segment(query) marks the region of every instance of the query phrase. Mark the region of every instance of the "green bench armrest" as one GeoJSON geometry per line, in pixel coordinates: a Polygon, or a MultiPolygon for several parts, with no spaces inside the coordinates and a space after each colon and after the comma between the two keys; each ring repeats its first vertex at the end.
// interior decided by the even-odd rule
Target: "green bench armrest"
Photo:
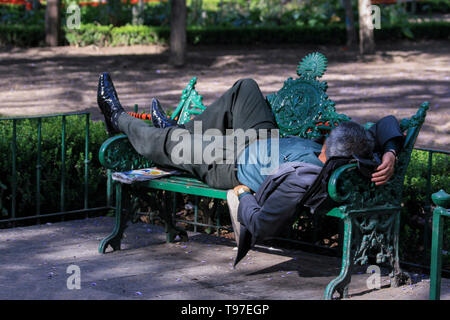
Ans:
{"type": "Polygon", "coordinates": [[[99,162],[106,168],[115,171],[126,171],[141,168],[151,167],[151,161],[136,152],[129,141],[127,135],[117,135],[106,140],[102,145],[99,152],[99,162]]]}
{"type": "Polygon", "coordinates": [[[421,105],[416,114],[409,118],[401,119],[401,128],[405,135],[405,140],[397,161],[393,177],[385,185],[377,186],[368,179],[359,174],[357,168],[357,164],[349,164],[341,167],[334,171],[330,178],[328,186],[328,191],[331,199],[338,203],[343,203],[346,207],[346,212],[357,211],[363,208],[373,208],[373,210],[384,209],[399,208],[401,203],[403,185],[404,179],[414,145],[422,125],[425,120],[426,112],[430,105],[426,102],[421,105]]]}

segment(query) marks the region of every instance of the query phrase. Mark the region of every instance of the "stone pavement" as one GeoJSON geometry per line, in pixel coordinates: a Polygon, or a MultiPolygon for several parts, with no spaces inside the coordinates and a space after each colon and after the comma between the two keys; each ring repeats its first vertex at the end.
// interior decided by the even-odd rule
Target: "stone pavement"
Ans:
{"type": "MultiPolygon", "coordinates": [[[[293,250],[266,248],[261,247],[251,251],[245,259],[233,270],[232,263],[236,253],[233,241],[204,234],[189,233],[190,239],[187,243],[166,244],[163,228],[142,223],[130,224],[120,251],[102,255],[96,250],[100,240],[113,229],[114,219],[110,217],[97,217],[56,223],[0,230],[0,299],[93,299],[98,300],[125,299],[192,299],[209,300],[296,299],[320,299],[328,282],[338,275],[340,269],[339,258],[330,257],[293,250]],[[79,266],[81,273],[81,289],[68,290],[67,285],[68,274],[66,269],[71,265],[79,266]]],[[[388,279],[384,274],[382,278],[382,289],[374,291],[367,289],[365,267],[355,270],[350,289],[350,299],[428,299],[429,282],[425,278],[412,285],[393,289],[387,287],[388,279]]],[[[443,279],[442,299],[450,299],[450,279],[443,279]]]]}

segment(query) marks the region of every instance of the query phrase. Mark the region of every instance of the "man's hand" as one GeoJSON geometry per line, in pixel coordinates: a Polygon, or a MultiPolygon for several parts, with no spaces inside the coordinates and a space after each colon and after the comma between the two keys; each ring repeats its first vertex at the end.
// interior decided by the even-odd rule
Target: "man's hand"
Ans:
{"type": "Polygon", "coordinates": [[[239,185],[235,187],[233,188],[235,189],[233,189],[236,196],[239,196],[239,191],[240,189],[244,189],[244,191],[249,192],[251,192],[249,188],[245,185],[239,185]]]}
{"type": "Polygon", "coordinates": [[[372,174],[372,178],[371,181],[376,183],[374,184],[377,185],[381,185],[386,183],[392,176],[394,172],[395,163],[396,159],[395,155],[391,152],[386,152],[383,156],[381,165],[380,165],[376,168],[376,172],[372,174]]]}

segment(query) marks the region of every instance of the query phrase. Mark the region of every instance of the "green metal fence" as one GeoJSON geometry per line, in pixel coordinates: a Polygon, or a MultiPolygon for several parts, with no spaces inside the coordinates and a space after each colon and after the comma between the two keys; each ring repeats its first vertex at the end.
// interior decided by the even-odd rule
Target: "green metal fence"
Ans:
{"type": "MultiPolygon", "coordinates": [[[[431,196],[432,192],[431,188],[431,182],[433,163],[433,155],[437,153],[440,154],[444,154],[448,156],[450,152],[441,150],[430,149],[426,148],[414,148],[417,150],[428,152],[427,171],[427,178],[425,204],[424,208],[425,210],[425,220],[428,221],[432,219],[431,196]]],[[[431,248],[430,237],[430,230],[425,222],[423,231],[424,237],[424,259],[423,264],[429,266],[429,249],[431,248]]]]}
{"type": "MultiPolygon", "coordinates": [[[[104,206],[94,207],[89,207],[89,151],[96,155],[98,150],[93,150],[90,146],[90,113],[86,112],[68,113],[26,117],[20,117],[0,118],[0,125],[8,126],[12,126],[12,134],[10,144],[10,153],[1,155],[4,157],[11,156],[11,167],[9,171],[9,175],[0,177],[0,192],[5,193],[7,189],[11,203],[6,203],[5,199],[2,201],[2,194],[0,194],[0,214],[0,223],[7,222],[15,222],[23,220],[36,219],[55,216],[62,216],[70,214],[80,214],[110,209],[111,199],[111,174],[108,170],[108,180],[104,206]],[[41,210],[42,182],[42,150],[41,146],[44,133],[42,132],[43,120],[47,118],[60,118],[61,153],[59,157],[62,165],[59,167],[60,177],[59,208],[56,212],[42,214],[41,210]],[[35,210],[34,214],[18,217],[17,214],[17,203],[18,189],[18,172],[17,168],[18,164],[18,134],[17,136],[18,126],[25,120],[36,121],[36,132],[35,132],[37,144],[35,147],[36,152],[35,173],[35,210]],[[81,116],[85,118],[84,135],[84,160],[82,164],[84,167],[82,206],[77,209],[67,210],[66,205],[66,168],[65,166],[67,154],[66,146],[67,142],[66,131],[67,133],[67,117],[81,116]]],[[[30,163],[27,165],[31,166],[34,164],[30,163]]]]}

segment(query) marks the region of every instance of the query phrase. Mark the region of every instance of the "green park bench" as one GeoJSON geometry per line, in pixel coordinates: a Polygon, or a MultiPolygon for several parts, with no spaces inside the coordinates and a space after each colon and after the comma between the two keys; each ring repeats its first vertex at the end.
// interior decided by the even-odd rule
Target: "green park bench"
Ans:
{"type": "MultiPolygon", "coordinates": [[[[429,103],[423,103],[415,115],[408,119],[401,119],[400,126],[405,135],[404,147],[398,157],[395,174],[388,183],[382,186],[376,186],[360,174],[355,163],[349,163],[340,167],[333,172],[328,184],[329,197],[335,205],[331,210],[315,213],[343,220],[342,239],[342,266],[340,274],[328,284],[324,294],[324,299],[333,299],[337,293],[340,298],[347,296],[353,265],[367,263],[370,254],[375,253],[377,263],[389,263],[391,270],[391,286],[398,286],[408,279],[407,274],[401,271],[399,261],[399,229],[403,181],[414,144],[425,118],[429,103]]],[[[319,53],[312,53],[303,58],[297,69],[298,79],[288,78],[279,92],[266,96],[271,107],[280,130],[280,136],[295,135],[310,139],[319,138],[341,122],[351,120],[348,116],[336,112],[334,102],[329,99],[326,93],[328,83],[317,80],[326,72],[327,64],[326,57],[319,53]]],[[[150,188],[192,195],[226,200],[226,190],[213,189],[195,178],[181,175],[128,185],[116,183],[115,227],[112,233],[102,240],[99,246],[99,252],[104,253],[109,245],[114,250],[120,250],[120,245],[124,230],[133,212],[137,209],[139,197],[148,197],[150,188]]],[[[106,140],[101,147],[99,154],[100,162],[104,167],[113,171],[123,171],[152,166],[151,162],[137,153],[130,144],[126,135],[117,135],[106,140]]],[[[201,97],[195,90],[196,78],[193,78],[183,92],[180,102],[171,117],[182,124],[190,120],[205,109],[201,97]]],[[[188,234],[176,225],[171,214],[162,212],[161,217],[166,224],[167,242],[174,241],[177,235],[185,242],[188,234]]]]}

